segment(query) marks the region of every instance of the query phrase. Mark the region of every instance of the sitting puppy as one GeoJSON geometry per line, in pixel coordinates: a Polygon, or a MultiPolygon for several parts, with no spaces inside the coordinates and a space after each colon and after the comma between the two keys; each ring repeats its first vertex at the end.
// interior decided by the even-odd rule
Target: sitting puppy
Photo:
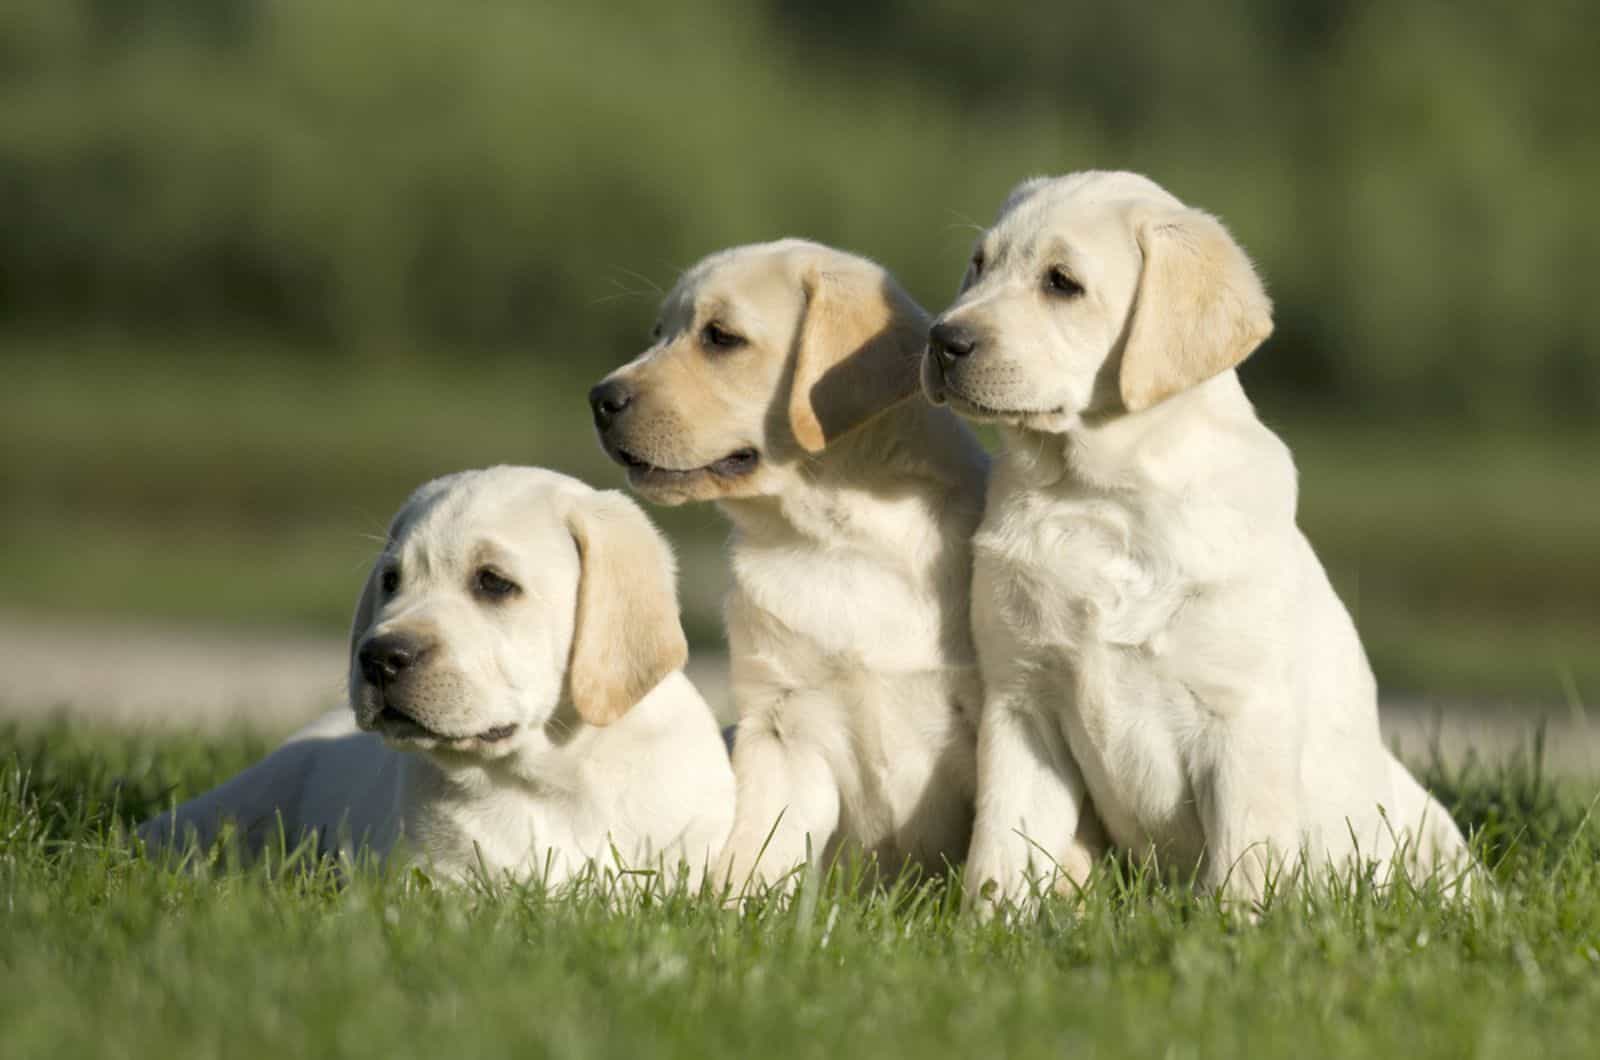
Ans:
{"type": "Polygon", "coordinates": [[[1200,868],[1200,882],[1237,897],[1258,898],[1279,869],[1370,861],[1386,876],[1398,854],[1412,871],[1461,872],[1471,863],[1461,833],[1380,741],[1374,682],[1355,629],[1295,521],[1296,473],[1285,446],[1258,420],[1233,370],[1271,331],[1270,303],[1246,256],[1216,219],[1185,206],[1147,178],[1125,173],[1085,173],[1023,183],[979,242],[958,298],[933,327],[922,378],[928,397],[974,420],[999,423],[1006,445],[974,544],[973,622],[986,690],[979,746],[979,802],[966,878],[973,891],[1003,902],[1021,899],[1078,827],[1085,788],[1112,841],[1132,854],[1200,868]]]}
{"type": "Polygon", "coordinates": [[[291,844],[313,833],[325,848],[399,855],[453,880],[481,872],[559,884],[592,862],[603,868],[661,867],[671,876],[682,862],[694,880],[719,852],[732,818],[733,776],[713,715],[681,670],[687,651],[677,612],[671,552],[643,514],[626,498],[541,469],[501,467],[450,475],[421,486],[398,513],[360,599],[351,633],[350,709],[322,717],[241,776],[144,824],[139,832],[149,844],[212,840],[230,819],[252,849],[276,838],[280,822],[291,844]]]}
{"type": "Polygon", "coordinates": [[[776,882],[808,857],[827,860],[843,850],[866,855],[891,872],[910,864],[937,872],[963,855],[970,833],[975,777],[973,751],[980,692],[968,628],[969,538],[981,514],[987,457],[955,416],[914,399],[927,317],[879,265],[810,242],[787,240],[721,251],[691,268],[664,300],[650,350],[597,385],[589,396],[603,449],[626,468],[633,489],[661,504],[714,499],[732,522],[732,590],[726,605],[733,696],[740,716],[732,759],[739,789],[735,822],[718,874],[735,887],[776,882]]]}

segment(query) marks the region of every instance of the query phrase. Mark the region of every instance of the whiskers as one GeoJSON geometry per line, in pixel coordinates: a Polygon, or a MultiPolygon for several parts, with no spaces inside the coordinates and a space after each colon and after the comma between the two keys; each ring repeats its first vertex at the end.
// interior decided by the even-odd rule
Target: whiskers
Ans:
{"type": "Polygon", "coordinates": [[[616,290],[611,293],[597,297],[587,304],[594,306],[630,298],[644,298],[652,296],[657,300],[663,298],[665,293],[661,286],[644,273],[618,265],[611,267],[622,276],[611,276],[608,281],[616,290]],[[636,281],[632,286],[625,280],[636,281]]]}
{"type": "Polygon", "coordinates": [[[987,227],[975,221],[966,215],[954,210],[946,210],[955,219],[945,225],[945,231],[970,231],[981,235],[987,231],[987,227]]]}
{"type": "Polygon", "coordinates": [[[577,733],[578,719],[575,708],[569,703],[563,703],[546,720],[543,727],[546,738],[553,744],[558,746],[566,743],[577,733]]]}

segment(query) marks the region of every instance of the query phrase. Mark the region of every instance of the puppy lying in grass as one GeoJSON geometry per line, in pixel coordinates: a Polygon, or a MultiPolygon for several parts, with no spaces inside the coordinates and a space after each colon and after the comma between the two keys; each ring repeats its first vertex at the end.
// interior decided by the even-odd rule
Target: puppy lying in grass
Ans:
{"type": "Polygon", "coordinates": [[[229,821],[250,850],[313,836],[325,850],[404,858],[450,880],[481,874],[560,883],[588,868],[685,870],[692,884],[720,850],[733,816],[733,776],[710,708],[680,670],[687,656],[676,603],[672,555],[661,536],[630,500],[543,469],[498,467],[449,475],[419,488],[397,514],[358,603],[350,642],[349,709],[329,714],[300,731],[269,757],[227,783],[143,824],[138,833],[151,846],[212,842],[229,821]]]}
{"type": "Polygon", "coordinates": [[[1361,864],[1386,880],[1395,867],[1454,880],[1472,864],[1460,830],[1380,741],[1374,680],[1353,625],[1296,522],[1296,471],[1284,444],[1258,420],[1233,369],[1272,331],[1271,305],[1247,257],[1217,220],[1184,204],[1146,178],[1127,173],[1084,173],[1020,185],[979,241],[957,299],[933,326],[922,379],[929,398],[973,420],[999,424],[1005,443],[974,544],[973,624],[986,688],[979,743],[979,800],[967,874],[970,890],[998,903],[1019,901],[1056,872],[1077,873],[1069,851],[1088,797],[1113,842],[1134,856],[1198,870],[1201,884],[1257,900],[1280,871],[1361,864]]]}
{"type": "Polygon", "coordinates": [[[641,495],[662,504],[714,500],[730,520],[733,588],[725,606],[733,690],[739,718],[733,756],[739,808],[717,879],[738,888],[780,881],[808,858],[826,862],[841,853],[864,855],[891,874],[908,864],[937,873],[962,858],[970,835],[979,685],[969,630],[970,538],[981,514],[988,459],[958,418],[919,399],[918,372],[927,317],[883,268],[858,257],[799,239],[723,250],[688,269],[663,302],[650,349],[597,385],[589,396],[600,441],[641,495]]]}

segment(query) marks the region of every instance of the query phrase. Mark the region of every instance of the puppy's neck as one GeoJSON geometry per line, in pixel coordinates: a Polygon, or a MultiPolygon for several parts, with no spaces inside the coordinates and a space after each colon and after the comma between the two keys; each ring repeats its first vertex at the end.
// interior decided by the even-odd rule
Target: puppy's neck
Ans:
{"type": "Polygon", "coordinates": [[[1030,484],[1045,488],[1060,485],[1078,490],[1111,493],[1127,490],[1180,491],[1214,471],[1218,462],[1238,442],[1256,442],[1266,433],[1234,372],[1230,370],[1141,412],[1112,411],[1085,415],[1059,434],[1020,428],[1004,428],[1006,469],[1030,484]]]}
{"type": "Polygon", "coordinates": [[[533,797],[569,800],[582,795],[591,781],[596,762],[621,754],[627,756],[638,741],[654,739],[676,727],[684,711],[701,711],[710,716],[710,708],[681,669],[668,673],[616,721],[600,727],[585,722],[570,699],[565,696],[542,726],[518,732],[510,752],[493,759],[475,755],[429,752],[424,756],[447,785],[464,794],[481,793],[488,789],[519,789],[533,797]]]}
{"type": "Polygon", "coordinates": [[[844,543],[906,547],[903,532],[907,510],[924,519],[976,520],[981,514],[989,460],[970,430],[946,409],[932,407],[916,397],[898,404],[852,432],[832,442],[823,452],[793,464],[778,495],[726,499],[718,503],[735,527],[735,542],[768,545],[799,540],[821,546],[835,547],[844,543]]]}
{"type": "Polygon", "coordinates": [[[565,796],[576,789],[578,780],[576,764],[596,730],[582,721],[571,703],[564,699],[543,726],[517,733],[510,751],[497,757],[437,750],[417,753],[437,776],[435,783],[472,797],[480,796],[489,789],[523,789],[531,795],[565,796]]]}

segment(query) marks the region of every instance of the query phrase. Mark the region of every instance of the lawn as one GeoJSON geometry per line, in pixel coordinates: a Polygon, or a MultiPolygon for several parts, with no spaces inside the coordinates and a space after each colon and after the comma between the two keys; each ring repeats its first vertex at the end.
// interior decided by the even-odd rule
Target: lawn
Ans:
{"type": "Polygon", "coordinates": [[[238,735],[215,743],[55,727],[0,729],[0,1050],[10,1057],[491,1056],[1153,1056],[1573,1056],[1600,1054],[1600,832],[1593,785],[1556,785],[1525,760],[1429,776],[1493,864],[1498,897],[1452,907],[1428,891],[1280,899],[1254,924],[1208,900],[1125,871],[1107,870],[1079,909],[1056,903],[1019,926],[979,925],[959,916],[943,881],[873,896],[822,886],[738,912],[700,898],[657,894],[610,907],[596,897],[492,886],[471,893],[436,889],[418,877],[363,870],[345,883],[299,864],[179,873],[130,853],[115,828],[228,774],[264,750],[258,738],[238,735]]]}

